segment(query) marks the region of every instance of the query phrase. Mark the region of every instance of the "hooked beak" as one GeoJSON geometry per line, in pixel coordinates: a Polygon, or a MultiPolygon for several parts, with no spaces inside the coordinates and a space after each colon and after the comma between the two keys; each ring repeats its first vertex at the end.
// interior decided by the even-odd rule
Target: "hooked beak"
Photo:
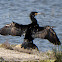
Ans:
{"type": "Polygon", "coordinates": [[[42,15],[45,17],[45,14],[43,13],[35,13],[35,15],[41,14],[42,15]]]}

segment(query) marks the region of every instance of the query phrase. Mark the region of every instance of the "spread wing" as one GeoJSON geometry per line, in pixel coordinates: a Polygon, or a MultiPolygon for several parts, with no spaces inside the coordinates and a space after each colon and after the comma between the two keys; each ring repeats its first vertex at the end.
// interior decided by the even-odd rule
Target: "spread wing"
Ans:
{"type": "Polygon", "coordinates": [[[24,35],[27,29],[28,25],[23,25],[13,22],[11,23],[6,25],[2,28],[0,30],[0,34],[3,35],[8,35],[17,36],[21,36],[23,33],[24,35]]]}
{"type": "Polygon", "coordinates": [[[44,29],[42,30],[39,29],[41,28],[42,29],[42,27],[40,27],[39,27],[37,32],[33,33],[32,36],[34,38],[40,38],[49,40],[50,42],[56,45],[60,45],[61,43],[59,40],[59,39],[56,34],[54,30],[49,26],[43,27],[44,29]]]}

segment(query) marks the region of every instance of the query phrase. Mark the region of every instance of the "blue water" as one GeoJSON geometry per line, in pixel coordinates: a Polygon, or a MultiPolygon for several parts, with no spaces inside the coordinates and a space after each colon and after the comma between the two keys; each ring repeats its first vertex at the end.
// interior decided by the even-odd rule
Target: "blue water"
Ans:
{"type": "MultiPolygon", "coordinates": [[[[54,28],[53,28],[57,34],[57,35],[62,43],[62,0],[0,0],[0,28],[1,28],[7,24],[11,23],[12,21],[22,24],[27,24],[31,23],[29,16],[30,12],[34,11],[41,12],[45,13],[45,17],[42,15],[37,15],[36,17],[40,26],[46,26],[47,25],[54,26],[54,28]]],[[[34,40],[34,42],[38,47],[40,51],[42,51],[53,50],[51,49],[55,47],[55,46],[47,40],[45,40],[37,38],[37,39],[34,40]]],[[[0,43],[2,43],[6,41],[9,41],[9,43],[14,44],[19,44],[23,42],[23,38],[25,37],[21,36],[23,37],[19,37],[15,36],[16,37],[10,36],[4,36],[0,35],[0,43]]]]}

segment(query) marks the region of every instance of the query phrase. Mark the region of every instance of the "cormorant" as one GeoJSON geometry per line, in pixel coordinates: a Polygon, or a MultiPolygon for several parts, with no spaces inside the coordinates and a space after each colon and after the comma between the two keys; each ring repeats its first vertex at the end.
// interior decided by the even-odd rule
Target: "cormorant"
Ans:
{"type": "Polygon", "coordinates": [[[32,23],[27,25],[23,25],[13,22],[11,24],[7,24],[7,25],[0,29],[0,34],[3,35],[7,35],[20,36],[24,34],[25,34],[24,42],[22,43],[22,47],[27,48],[36,48],[37,47],[34,43],[33,45],[33,40],[36,38],[46,39],[50,41],[52,43],[56,45],[60,45],[61,43],[59,40],[59,39],[56,34],[54,30],[49,26],[40,27],[37,22],[36,17],[35,19],[35,15],[40,14],[37,12],[31,12],[30,14],[30,18],[32,22],[32,23]]]}
{"type": "MultiPolygon", "coordinates": [[[[34,45],[35,46],[33,43],[34,38],[38,38],[47,39],[52,43],[56,45],[60,45],[61,44],[55,32],[50,26],[40,27],[38,23],[37,22],[36,17],[35,19],[35,15],[39,14],[41,13],[35,12],[31,12],[30,17],[30,18],[32,22],[33,23],[29,24],[29,28],[28,26],[25,36],[23,44],[22,42],[22,47],[28,48],[26,47],[31,47],[31,45],[34,45]],[[30,44],[30,45],[29,46],[29,44],[30,44]]],[[[34,48],[35,48],[35,47],[34,46],[34,48]]]]}

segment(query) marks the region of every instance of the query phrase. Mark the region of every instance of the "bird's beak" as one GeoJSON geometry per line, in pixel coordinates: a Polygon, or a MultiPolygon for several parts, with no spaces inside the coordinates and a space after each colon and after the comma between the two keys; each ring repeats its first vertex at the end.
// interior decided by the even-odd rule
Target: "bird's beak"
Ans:
{"type": "Polygon", "coordinates": [[[42,14],[40,13],[35,13],[35,15],[42,14]]]}
{"type": "Polygon", "coordinates": [[[35,13],[35,15],[42,14],[45,18],[45,14],[43,13],[35,13]]]}

